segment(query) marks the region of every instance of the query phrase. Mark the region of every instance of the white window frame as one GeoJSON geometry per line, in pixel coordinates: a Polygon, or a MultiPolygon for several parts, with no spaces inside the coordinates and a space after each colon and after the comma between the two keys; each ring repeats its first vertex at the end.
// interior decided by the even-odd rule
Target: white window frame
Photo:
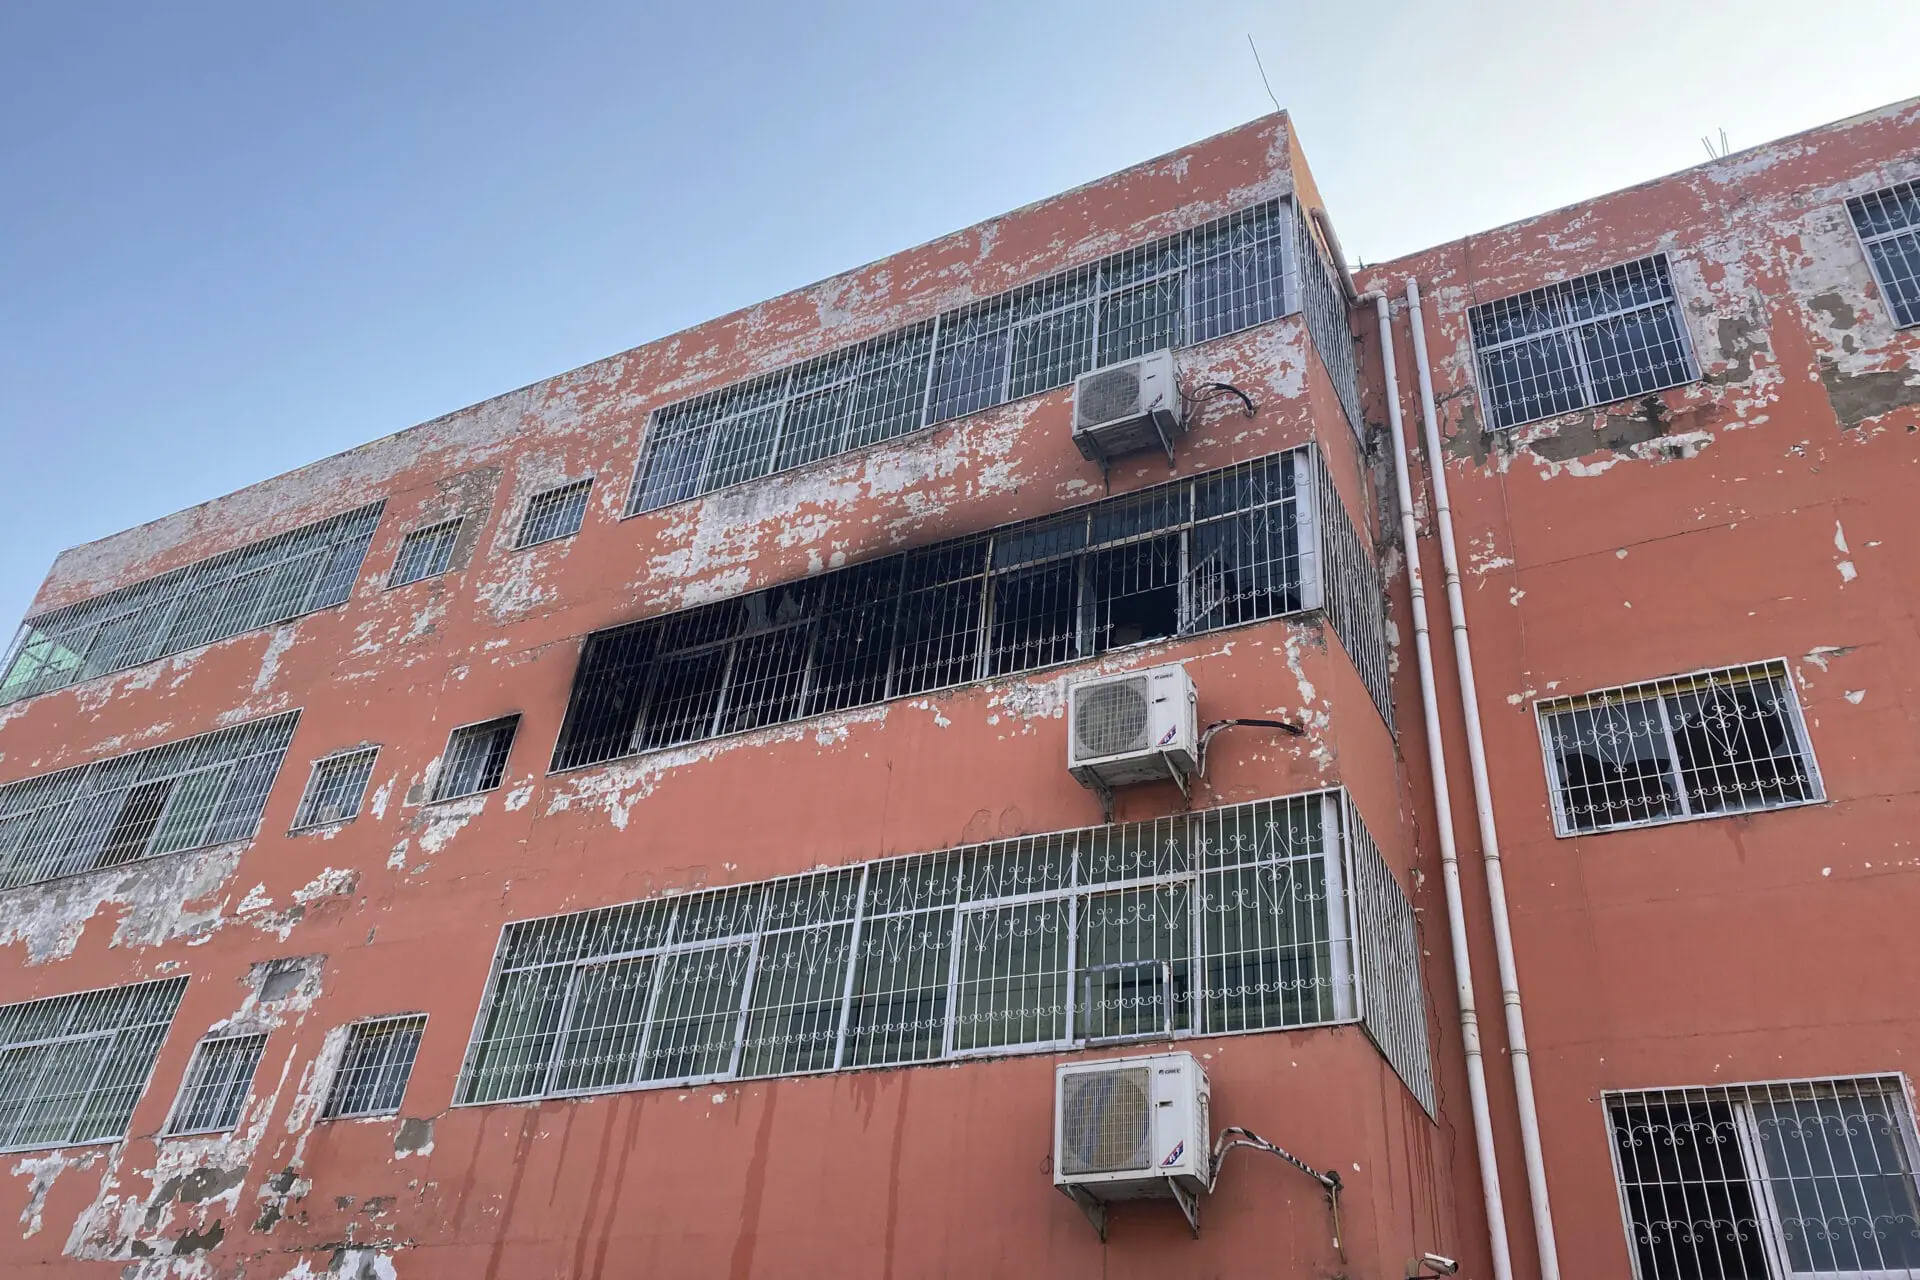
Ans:
{"type": "Polygon", "coordinates": [[[459,536],[466,519],[464,514],[417,527],[406,532],[396,553],[385,584],[386,589],[391,590],[440,577],[452,570],[452,556],[457,549],[459,536]],[[444,531],[450,533],[447,564],[438,570],[402,580],[395,580],[409,546],[417,539],[423,540],[429,536],[439,534],[444,531]]]}
{"type": "Polygon", "coordinates": [[[418,1011],[361,1018],[347,1025],[339,1057],[335,1063],[319,1116],[320,1121],[349,1120],[390,1117],[400,1112],[415,1068],[429,1018],[427,1013],[418,1011]],[[336,1110],[336,1106],[347,1065],[347,1057],[353,1048],[356,1034],[364,1029],[404,1023],[418,1024],[419,1035],[415,1042],[413,1055],[407,1062],[406,1077],[402,1084],[400,1097],[392,1107],[351,1111],[336,1110]]]}
{"type": "Polygon", "coordinates": [[[514,538],[513,550],[523,550],[576,536],[584,527],[587,512],[590,508],[595,476],[591,474],[546,487],[530,495],[522,507],[514,538]],[[578,488],[582,493],[582,507],[579,523],[567,531],[535,539],[528,538],[535,503],[578,488]]]}
{"type": "Polygon", "coordinates": [[[356,820],[366,800],[366,791],[372,782],[372,776],[381,748],[378,744],[340,750],[315,760],[310,765],[309,777],[302,791],[290,832],[302,832],[342,826],[356,820]],[[307,812],[322,767],[361,756],[369,757],[368,772],[351,812],[343,817],[315,821],[307,812]]]}
{"type": "Polygon", "coordinates": [[[197,1041],[168,1112],[161,1136],[168,1138],[202,1137],[234,1132],[245,1117],[247,1105],[252,1100],[254,1084],[264,1058],[269,1036],[262,1030],[228,1030],[206,1035],[197,1041]],[[205,1053],[210,1046],[235,1041],[250,1041],[257,1039],[261,1046],[249,1069],[245,1088],[231,1123],[219,1126],[188,1129],[178,1127],[182,1117],[181,1112],[190,1092],[197,1087],[196,1076],[201,1069],[205,1053]]]}
{"type": "Polygon", "coordinates": [[[1708,668],[1574,694],[1536,699],[1533,706],[1556,837],[1566,839],[1686,822],[1707,821],[1823,804],[1828,798],[1788,659],[1775,658],[1708,668]],[[1569,820],[1556,757],[1550,739],[1550,717],[1579,709],[1571,705],[1611,694],[1645,690],[1641,701],[1664,698],[1663,687],[1739,671],[1772,668],[1786,694],[1787,720],[1808,775],[1810,794],[1804,799],[1771,802],[1747,807],[1694,813],[1685,785],[1677,775],[1679,757],[1671,724],[1662,703],[1662,724],[1669,765],[1669,776],[1683,812],[1579,828],[1569,820]]]}
{"type": "MultiPolygon", "coordinates": [[[[1890,322],[1896,330],[1920,328],[1920,292],[1916,293],[1914,304],[1916,319],[1902,322],[1895,308],[1893,292],[1882,275],[1879,264],[1871,250],[1872,245],[1909,235],[1920,238],[1920,222],[1890,231],[1869,236],[1863,233],[1853,215],[1853,203],[1857,200],[1865,201],[1908,186],[1920,189],[1920,178],[1887,184],[1848,198],[1844,201],[1847,223],[1866,263],[1890,322]]],[[[1916,282],[1916,288],[1920,290],[1920,282],[1916,282]]]]}

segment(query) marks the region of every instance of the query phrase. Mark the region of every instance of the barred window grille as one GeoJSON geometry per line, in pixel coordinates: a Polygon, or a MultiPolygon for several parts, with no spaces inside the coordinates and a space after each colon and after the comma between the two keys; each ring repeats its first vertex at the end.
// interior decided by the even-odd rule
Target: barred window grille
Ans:
{"type": "Polygon", "coordinates": [[[315,761],[293,825],[295,830],[349,821],[357,815],[380,748],[373,746],[341,753],[315,761]]]}
{"type": "Polygon", "coordinates": [[[653,414],[626,505],[629,515],[899,436],[930,425],[1069,384],[1082,372],[1162,348],[1195,344],[1273,320],[1290,311],[1294,219],[1290,202],[1275,200],[985,299],[877,338],[658,409],[653,414]]]}
{"type": "Polygon", "coordinates": [[[1537,704],[1559,835],[1685,820],[1817,802],[1825,797],[1785,662],[1776,660],[1633,685],[1537,704]]]}
{"type": "Polygon", "coordinates": [[[403,540],[388,580],[388,587],[396,587],[444,574],[449,567],[458,534],[463,522],[460,517],[408,532],[403,540]]]}
{"type": "Polygon", "coordinates": [[[1787,1280],[1791,1277],[1920,1277],[1920,1187],[1916,1183],[1916,1136],[1901,1077],[1877,1077],[1608,1093],[1605,1097],[1616,1175],[1638,1280],[1787,1280]]]}
{"type": "Polygon", "coordinates": [[[1307,330],[1331,382],[1350,428],[1358,435],[1364,435],[1364,421],[1359,404],[1358,365],[1345,283],[1310,218],[1296,218],[1299,270],[1299,306],[1307,330]]]}
{"type": "Polygon", "coordinates": [[[0,676],[0,703],[16,701],[336,605],[346,601],[384,507],[377,503],[258,542],[114,591],[25,620],[0,676]]]}
{"type": "Polygon", "coordinates": [[[1433,1105],[1411,909],[1339,791],[1258,802],[1198,815],[1019,839],[516,923],[504,929],[457,1091],[461,1104],[941,1060],[1151,1037],[1250,1032],[1352,1021],[1360,1017],[1425,1106],[1433,1105]],[[1400,931],[1365,972],[1378,988],[1358,984],[1352,937],[1357,884],[1359,918],[1400,931]]]}
{"type": "Polygon", "coordinates": [[[389,1114],[400,1109],[426,1022],[425,1014],[380,1018],[357,1023],[348,1029],[347,1043],[322,1113],[330,1119],[389,1114]]]}
{"type": "Polygon", "coordinates": [[[1848,200],[1849,212],[1876,279],[1898,327],[1920,326],[1920,182],[1908,182],[1848,200]]]}
{"type": "Polygon", "coordinates": [[[236,1127],[266,1043],[266,1035],[262,1033],[204,1038],[197,1047],[166,1129],[171,1136],[225,1132],[236,1127]]]}
{"type": "Polygon", "coordinates": [[[0,786],[0,890],[119,865],[150,857],[253,837],[269,793],[299,718],[296,711],[0,786]]]}
{"type": "Polygon", "coordinates": [[[580,530],[593,481],[590,477],[535,494],[529,501],[521,523],[515,545],[517,550],[571,536],[580,530]]]}
{"type": "MultiPolygon", "coordinates": [[[[951,540],[730,600],[595,633],[585,644],[551,768],[561,771],[647,751],[1097,655],[1125,645],[1217,629],[1318,608],[1322,602],[1322,559],[1308,450],[1297,450],[972,537],[951,540]]],[[[1336,625],[1381,608],[1376,574],[1336,625]]],[[[1370,564],[1355,545],[1340,561],[1356,569],[1370,564]]]]}
{"type": "Polygon", "coordinates": [[[1472,308],[1470,316],[1486,419],[1494,429],[1511,427],[1688,383],[1697,379],[1690,341],[1665,255],[1657,255],[1472,308]]]}
{"type": "Polygon", "coordinates": [[[493,790],[501,784],[520,718],[515,714],[491,721],[455,729],[451,734],[432,798],[437,801],[493,790]]]}
{"type": "Polygon", "coordinates": [[[123,987],[90,991],[0,1006],[0,1150],[12,1151],[115,1140],[124,1137],[136,1105],[143,1092],[188,979],[181,977],[123,987]]]}

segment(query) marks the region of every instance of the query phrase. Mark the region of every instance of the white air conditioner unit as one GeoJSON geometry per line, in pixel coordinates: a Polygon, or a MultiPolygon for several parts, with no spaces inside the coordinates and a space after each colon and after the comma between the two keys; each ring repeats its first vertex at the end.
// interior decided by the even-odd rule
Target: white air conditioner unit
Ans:
{"type": "Polygon", "coordinates": [[[1199,1194],[1210,1189],[1209,1083],[1203,1068],[1191,1053],[1178,1053],[1066,1063],[1056,1066],[1053,1184],[1079,1204],[1105,1240],[1107,1204],[1118,1201],[1157,1198],[1175,1198],[1197,1234],[1199,1194]]]}
{"type": "Polygon", "coordinates": [[[1099,793],[1110,809],[1111,788],[1141,782],[1173,780],[1185,791],[1188,779],[1197,769],[1196,693],[1183,665],[1173,664],[1115,675],[1083,679],[1068,685],[1069,771],[1076,780],[1099,793]]]}
{"type": "Polygon", "coordinates": [[[1185,427],[1173,353],[1163,350],[1081,374],[1074,382],[1073,431],[1075,443],[1086,458],[1100,463],[1104,472],[1109,459],[1148,448],[1162,448],[1172,461],[1174,437],[1185,427]]]}

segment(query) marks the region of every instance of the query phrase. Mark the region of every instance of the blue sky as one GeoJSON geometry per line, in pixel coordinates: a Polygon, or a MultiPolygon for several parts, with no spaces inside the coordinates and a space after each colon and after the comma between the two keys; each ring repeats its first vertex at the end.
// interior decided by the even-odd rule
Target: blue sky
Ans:
{"type": "Polygon", "coordinates": [[[0,629],[13,626],[59,551],[908,246],[1240,123],[1270,108],[1245,41],[1253,33],[1278,99],[1291,110],[1350,256],[1376,260],[1701,161],[1700,136],[1724,128],[1738,148],[1919,92],[1920,4],[1858,0],[1824,24],[1805,3],[1342,3],[1064,3],[701,5],[442,3],[10,4],[0,9],[0,629]]]}

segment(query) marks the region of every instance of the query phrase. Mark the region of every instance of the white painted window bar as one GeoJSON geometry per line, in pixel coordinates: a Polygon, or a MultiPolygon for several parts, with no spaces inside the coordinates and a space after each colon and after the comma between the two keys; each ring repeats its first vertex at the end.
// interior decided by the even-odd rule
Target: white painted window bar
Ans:
{"type": "Polygon", "coordinates": [[[392,1114],[401,1106],[427,1020],[423,1013],[366,1020],[348,1027],[347,1041],[322,1114],[328,1118],[348,1118],[392,1114]]]}
{"type": "Polygon", "coordinates": [[[371,746],[338,753],[314,762],[292,828],[298,830],[347,822],[357,816],[378,755],[379,746],[371,746]]]}
{"type": "Polygon", "coordinates": [[[199,1042],[167,1125],[167,1134],[181,1136],[227,1132],[237,1125],[267,1040],[264,1032],[210,1037],[199,1042]]]}
{"type": "Polygon", "coordinates": [[[447,570],[464,519],[457,517],[452,519],[410,531],[403,540],[388,580],[389,589],[444,574],[447,570]]]}
{"type": "Polygon", "coordinates": [[[590,477],[537,493],[530,498],[516,538],[516,550],[571,536],[579,531],[584,517],[592,484],[590,477]]]}
{"type": "Polygon", "coordinates": [[[0,1152],[113,1141],[123,1138],[145,1086],[188,979],[180,977],[116,988],[102,989],[0,1006],[0,1152]]]}
{"type": "Polygon", "coordinates": [[[1920,326],[1920,182],[1908,182],[1848,200],[1850,215],[1874,274],[1898,327],[1920,326]]]}

